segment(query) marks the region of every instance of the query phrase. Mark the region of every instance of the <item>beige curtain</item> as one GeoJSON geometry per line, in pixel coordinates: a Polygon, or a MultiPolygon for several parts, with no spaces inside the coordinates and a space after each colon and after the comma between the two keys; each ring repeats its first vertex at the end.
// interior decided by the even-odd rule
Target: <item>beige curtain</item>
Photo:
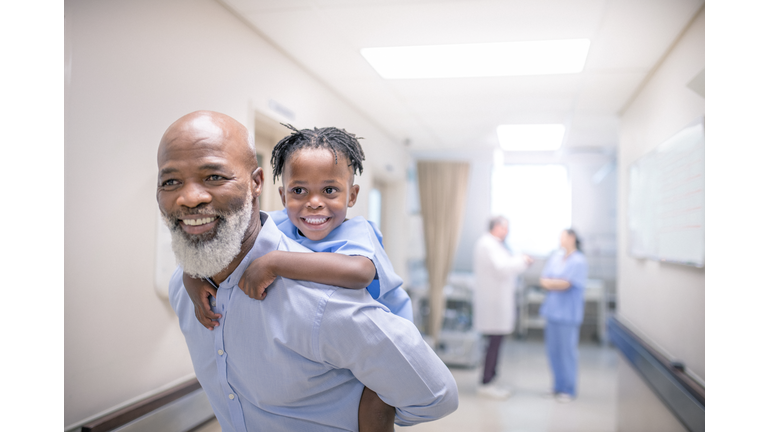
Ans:
{"type": "Polygon", "coordinates": [[[460,234],[465,204],[469,170],[469,164],[464,162],[445,162],[419,161],[417,165],[421,211],[423,220],[426,251],[426,266],[430,279],[429,296],[430,313],[428,323],[428,332],[435,342],[438,342],[443,319],[445,304],[443,289],[452,266],[460,234]]]}

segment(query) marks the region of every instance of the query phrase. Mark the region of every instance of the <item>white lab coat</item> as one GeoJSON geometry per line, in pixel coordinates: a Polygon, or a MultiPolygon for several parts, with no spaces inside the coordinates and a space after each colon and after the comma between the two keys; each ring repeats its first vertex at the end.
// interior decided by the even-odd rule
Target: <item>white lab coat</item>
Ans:
{"type": "Polygon", "coordinates": [[[515,295],[517,276],[527,268],[527,264],[523,255],[512,255],[498,238],[489,233],[485,233],[476,243],[474,251],[474,271],[475,281],[473,319],[475,329],[484,334],[500,335],[513,333],[515,318],[515,295]]]}

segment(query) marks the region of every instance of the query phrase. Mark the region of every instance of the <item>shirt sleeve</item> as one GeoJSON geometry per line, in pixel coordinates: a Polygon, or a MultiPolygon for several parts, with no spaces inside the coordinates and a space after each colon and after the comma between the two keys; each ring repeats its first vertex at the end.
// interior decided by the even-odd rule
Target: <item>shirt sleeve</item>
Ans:
{"type": "Polygon", "coordinates": [[[389,309],[394,314],[406,319],[411,322],[413,322],[413,309],[412,302],[407,292],[401,287],[397,287],[397,288],[390,290],[382,295],[376,300],[389,309]]]}
{"type": "Polygon", "coordinates": [[[567,259],[560,277],[562,279],[568,280],[571,284],[573,286],[579,289],[585,289],[588,272],[588,265],[585,258],[581,253],[576,252],[567,259]]]}
{"type": "Polygon", "coordinates": [[[383,247],[383,236],[380,231],[376,225],[373,221],[367,221],[373,230],[378,241],[381,246],[383,247]]]}
{"type": "Polygon", "coordinates": [[[446,366],[423,340],[419,332],[413,324],[385,311],[369,299],[366,303],[367,294],[360,290],[336,290],[327,305],[320,326],[316,347],[319,359],[336,368],[349,369],[360,382],[378,394],[382,401],[396,408],[396,425],[407,426],[438,419],[456,410],[458,406],[458,392],[454,378],[446,366]]]}
{"type": "Polygon", "coordinates": [[[315,241],[306,239],[300,243],[315,252],[330,252],[339,253],[350,256],[357,255],[364,256],[368,258],[372,258],[375,252],[375,236],[368,232],[367,223],[361,216],[353,219],[346,221],[327,235],[324,239],[315,241]]]}
{"type": "MultiPolygon", "coordinates": [[[[407,300],[407,307],[411,308],[410,299],[402,288],[403,280],[395,271],[391,262],[383,246],[382,237],[380,233],[373,223],[366,221],[368,236],[371,240],[376,239],[374,243],[374,254],[372,259],[376,268],[377,276],[379,283],[379,293],[377,297],[372,293],[370,294],[376,299],[381,301],[396,313],[398,308],[397,304],[401,304],[401,301],[386,303],[383,299],[393,299],[398,298],[403,301],[407,300]]],[[[409,310],[410,318],[408,319],[412,320],[412,314],[409,310]]]]}
{"type": "Polygon", "coordinates": [[[375,279],[367,288],[372,297],[385,306],[394,314],[413,322],[413,307],[410,297],[402,286],[404,281],[395,271],[383,246],[383,238],[380,232],[373,223],[360,217],[346,222],[354,222],[361,236],[367,236],[373,247],[374,253],[371,259],[374,264],[376,271],[375,279]]]}
{"type": "Polygon", "coordinates": [[[296,228],[290,220],[287,214],[287,209],[281,210],[268,212],[269,217],[271,218],[279,230],[284,234],[290,238],[296,240],[297,235],[298,236],[296,228]]]}
{"type": "Polygon", "coordinates": [[[403,280],[396,273],[381,243],[380,236],[375,227],[362,217],[356,217],[346,221],[334,230],[323,240],[301,242],[315,252],[333,252],[351,256],[356,255],[368,257],[375,265],[376,275],[374,281],[366,288],[373,298],[379,300],[386,297],[393,290],[402,289],[403,280]]]}

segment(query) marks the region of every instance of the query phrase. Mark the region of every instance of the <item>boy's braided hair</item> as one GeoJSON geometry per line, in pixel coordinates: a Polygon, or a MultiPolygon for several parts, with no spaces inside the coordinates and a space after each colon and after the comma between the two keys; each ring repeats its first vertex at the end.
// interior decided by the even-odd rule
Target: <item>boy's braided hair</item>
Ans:
{"type": "Polygon", "coordinates": [[[276,144],[272,152],[271,163],[273,171],[273,182],[276,182],[278,177],[282,175],[285,165],[292,154],[296,151],[303,148],[325,148],[331,150],[338,164],[338,152],[343,153],[349,161],[354,173],[361,174],[363,170],[362,162],[365,158],[364,153],[357,139],[364,139],[342,129],[331,127],[298,130],[290,124],[281,124],[294,132],[283,138],[276,144]]]}

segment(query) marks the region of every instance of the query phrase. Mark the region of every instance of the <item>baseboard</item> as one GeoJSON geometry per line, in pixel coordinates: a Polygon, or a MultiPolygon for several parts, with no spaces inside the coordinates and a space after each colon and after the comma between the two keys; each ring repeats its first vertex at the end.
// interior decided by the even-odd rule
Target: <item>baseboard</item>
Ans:
{"type": "Polygon", "coordinates": [[[120,410],[90,421],[82,426],[81,432],[111,432],[118,431],[127,432],[150,431],[185,432],[208,420],[213,417],[213,411],[197,379],[192,379],[153,396],[137,402],[120,410]]]}
{"type": "Polygon", "coordinates": [[[199,389],[150,413],[114,430],[114,432],[140,432],[153,431],[176,432],[186,432],[213,418],[214,414],[210,404],[203,390],[199,389]]]}
{"type": "Polygon", "coordinates": [[[622,353],[627,360],[659,398],[688,430],[695,432],[704,431],[705,419],[705,395],[704,388],[687,376],[673,364],[618,321],[614,316],[608,320],[608,327],[609,339],[622,353]]]}

